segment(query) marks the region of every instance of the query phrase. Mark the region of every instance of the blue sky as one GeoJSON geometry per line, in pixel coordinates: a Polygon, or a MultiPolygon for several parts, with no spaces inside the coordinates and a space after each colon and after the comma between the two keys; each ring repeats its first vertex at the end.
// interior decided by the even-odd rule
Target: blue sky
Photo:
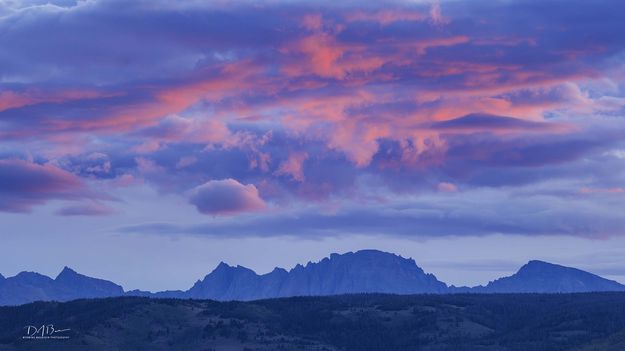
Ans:
{"type": "Polygon", "coordinates": [[[625,204],[625,40],[620,1],[392,1],[364,4],[357,2],[242,1],[196,2],[90,0],[86,1],[7,1],[0,3],[0,205],[0,274],[11,275],[25,269],[54,275],[66,264],[84,273],[118,281],[128,288],[159,289],[186,288],[222,260],[261,271],[322,258],[331,253],[375,247],[414,258],[423,268],[456,285],[481,283],[510,272],[529,259],[543,259],[587,269],[625,282],[618,258],[624,252],[625,204]]]}

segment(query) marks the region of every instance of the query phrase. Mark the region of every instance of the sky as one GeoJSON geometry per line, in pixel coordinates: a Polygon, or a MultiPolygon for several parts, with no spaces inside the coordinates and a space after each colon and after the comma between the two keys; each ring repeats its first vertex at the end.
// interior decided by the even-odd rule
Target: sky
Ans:
{"type": "Polygon", "coordinates": [[[578,267],[625,283],[625,92],[625,2],[568,0],[377,1],[241,1],[1,0],[0,5],[0,273],[8,277],[26,269],[54,276],[66,265],[88,275],[113,280],[128,289],[186,289],[222,261],[243,265],[262,273],[348,251],[375,248],[414,258],[419,265],[451,285],[476,285],[512,273],[531,258],[578,267]]]}

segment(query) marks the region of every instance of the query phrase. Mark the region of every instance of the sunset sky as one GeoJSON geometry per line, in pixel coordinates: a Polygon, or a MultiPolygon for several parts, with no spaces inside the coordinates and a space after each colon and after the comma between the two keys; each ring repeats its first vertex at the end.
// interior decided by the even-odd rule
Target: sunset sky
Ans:
{"type": "Polygon", "coordinates": [[[287,268],[337,252],[376,248],[414,258],[421,267],[449,284],[476,285],[513,272],[530,258],[579,267],[625,284],[625,1],[511,1],[240,1],[0,0],[0,273],[7,277],[25,269],[55,276],[65,264],[82,273],[115,281],[129,289],[185,289],[222,261],[244,265],[264,274],[277,265],[287,268]]]}

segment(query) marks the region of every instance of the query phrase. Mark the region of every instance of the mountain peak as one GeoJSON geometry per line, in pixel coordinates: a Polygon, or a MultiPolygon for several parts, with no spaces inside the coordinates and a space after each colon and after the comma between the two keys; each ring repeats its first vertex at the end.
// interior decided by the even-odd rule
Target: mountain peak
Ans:
{"type": "Polygon", "coordinates": [[[548,265],[552,265],[554,264],[545,261],[539,260],[533,259],[535,260],[529,260],[527,263],[527,265],[541,265],[545,264],[548,265]]]}
{"type": "Polygon", "coordinates": [[[290,271],[291,276],[281,288],[284,295],[326,295],[356,293],[431,293],[442,292],[447,288],[446,284],[439,281],[432,274],[427,274],[411,259],[404,258],[395,254],[373,249],[365,249],[352,252],[348,252],[341,254],[335,253],[317,262],[309,263],[305,267],[298,265],[290,271]]]}
{"type": "MultiPolygon", "coordinates": [[[[336,253],[332,253],[329,257],[330,260],[334,260],[343,258],[352,257],[367,259],[402,259],[409,260],[411,259],[406,259],[399,255],[374,249],[363,249],[354,252],[350,251],[342,254],[336,253]]],[[[323,259],[327,260],[328,258],[323,259]]]]}
{"type": "Polygon", "coordinates": [[[30,280],[34,279],[39,280],[41,279],[46,280],[51,280],[51,278],[42,274],[36,272],[28,271],[23,271],[21,272],[20,272],[15,276],[13,278],[23,279],[30,280]]]}
{"type": "MultiPolygon", "coordinates": [[[[352,253],[357,256],[374,257],[399,257],[398,255],[391,253],[373,249],[364,249],[356,251],[352,253]]],[[[351,252],[347,253],[351,255],[351,252]]]]}
{"type": "Polygon", "coordinates": [[[556,264],[540,260],[531,260],[526,263],[526,266],[545,266],[554,267],[554,266],[561,267],[565,267],[556,264]]]}
{"type": "Polygon", "coordinates": [[[524,265],[519,269],[519,271],[523,270],[534,269],[550,269],[567,268],[569,267],[567,267],[555,264],[544,261],[538,260],[530,260],[524,265]]]}
{"type": "Polygon", "coordinates": [[[625,291],[625,287],[618,282],[606,279],[588,272],[573,268],[538,260],[531,260],[520,268],[516,273],[510,276],[501,278],[491,282],[484,288],[481,288],[477,291],[488,292],[524,292],[547,293],[587,292],[600,291],[625,291]]]}
{"type": "Polygon", "coordinates": [[[288,274],[288,271],[283,268],[277,267],[276,267],[268,274],[288,274]]]}
{"type": "Polygon", "coordinates": [[[558,275],[556,276],[565,275],[593,275],[589,273],[575,268],[560,265],[539,260],[531,260],[521,267],[516,274],[519,275],[526,275],[530,274],[535,275],[558,275]]]}
{"type": "Polygon", "coordinates": [[[334,253],[316,262],[308,262],[305,266],[298,264],[289,271],[277,267],[270,273],[259,275],[252,270],[242,266],[233,267],[222,262],[202,280],[196,282],[192,288],[185,295],[193,298],[208,298],[222,300],[247,300],[288,296],[325,295],[356,293],[441,293],[447,289],[446,284],[437,280],[433,275],[427,274],[411,259],[407,259],[397,255],[377,250],[362,250],[342,254],[334,253]]]}
{"type": "Polygon", "coordinates": [[[406,258],[396,254],[373,249],[364,249],[353,252],[349,252],[342,254],[333,254],[329,257],[331,261],[336,261],[351,262],[355,264],[378,267],[382,264],[388,268],[400,266],[404,269],[415,270],[423,273],[423,271],[412,258],[406,258]]]}
{"type": "Polygon", "coordinates": [[[35,272],[23,271],[12,277],[7,278],[7,282],[10,281],[21,285],[36,286],[48,286],[54,282],[50,277],[35,272]]]}
{"type": "Polygon", "coordinates": [[[64,266],[64,267],[60,273],[59,273],[55,279],[55,280],[59,280],[59,278],[64,279],[62,278],[67,277],[80,276],[80,274],[75,271],[67,266],[64,266]]]}
{"type": "Polygon", "coordinates": [[[57,288],[62,294],[60,299],[64,300],[83,297],[106,297],[123,295],[124,292],[122,287],[116,284],[106,280],[94,278],[78,273],[69,267],[65,266],[55,279],[54,282],[57,288]]]}
{"type": "Polygon", "coordinates": [[[246,267],[240,265],[232,266],[222,261],[217,265],[217,267],[208,275],[211,275],[215,273],[222,274],[226,274],[238,272],[251,272],[255,274],[252,270],[246,267]]]}
{"type": "Polygon", "coordinates": [[[228,270],[235,267],[233,267],[223,261],[220,261],[219,263],[213,271],[224,270],[228,270]]]}

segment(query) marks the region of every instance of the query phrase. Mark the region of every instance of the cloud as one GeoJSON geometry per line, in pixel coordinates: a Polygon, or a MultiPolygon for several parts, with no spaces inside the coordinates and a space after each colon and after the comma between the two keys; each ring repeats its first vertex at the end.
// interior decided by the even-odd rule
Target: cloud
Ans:
{"type": "Polygon", "coordinates": [[[103,216],[115,214],[114,210],[100,203],[96,202],[88,202],[88,203],[66,206],[60,209],[56,212],[58,215],[65,216],[103,216]]]}
{"type": "Polygon", "coordinates": [[[215,180],[209,181],[195,188],[190,191],[189,202],[196,206],[197,210],[202,213],[212,215],[233,215],[239,213],[258,211],[265,208],[266,204],[260,197],[257,188],[252,184],[244,185],[233,179],[227,179],[223,180],[215,180]]]}
{"type": "MultiPolygon", "coordinates": [[[[384,130],[385,137],[405,138],[417,133],[418,124],[444,120],[481,112],[539,121],[547,111],[572,106],[563,93],[546,94],[537,100],[535,92],[595,78],[623,44],[616,35],[603,35],[606,29],[592,21],[592,15],[600,16],[602,9],[579,3],[564,10],[570,17],[555,11],[540,11],[526,3],[501,5],[478,1],[470,6],[445,2],[446,18],[441,16],[439,3],[423,4],[395,3],[388,6],[356,7],[310,6],[300,3],[275,3],[261,9],[224,4],[202,6],[196,3],[152,7],[149,2],[137,1],[123,15],[116,10],[117,1],[92,1],[56,12],[39,7],[9,15],[1,44],[10,53],[0,61],[4,77],[0,101],[3,138],[51,138],[51,134],[89,132],[107,136],[129,130],[128,138],[135,138],[139,129],[145,139],[141,151],[150,152],[165,142],[216,142],[230,139],[225,124],[246,118],[272,123],[278,122],[284,129],[293,129],[294,123],[326,130],[325,137],[310,135],[343,152],[360,166],[366,165],[378,149],[372,130],[384,130]],[[578,16],[588,21],[589,32],[601,49],[580,44],[561,31],[538,32],[536,23],[544,22],[555,28],[571,26],[571,34],[580,29],[566,20],[578,16]],[[207,111],[213,117],[198,123],[170,117],[188,110],[207,111]],[[63,47],[66,32],[72,32],[81,52],[63,47]],[[46,37],[46,45],[20,46],[14,45],[36,36],[46,37]],[[510,13],[518,13],[533,20],[508,27],[510,13]],[[394,108],[408,102],[418,103],[410,114],[394,113],[394,108]],[[454,15],[463,21],[446,23],[445,32],[425,22],[440,23],[454,15]],[[90,41],[92,37],[114,44],[116,50],[106,50],[90,41]],[[478,26],[484,12],[499,20],[478,26]],[[165,34],[159,24],[165,19],[171,26],[165,34]],[[79,31],[87,21],[91,31],[88,36],[79,31]],[[23,58],[32,56],[47,58],[30,63],[23,58]],[[363,112],[381,106],[387,106],[377,114],[363,112]],[[497,37],[493,37],[491,26],[497,27],[497,37]],[[292,15],[277,17],[276,12],[292,15]]],[[[607,101],[621,101],[619,97],[594,94],[584,98],[599,108],[607,101]]],[[[607,17],[606,27],[618,19],[607,17]]]]}
{"type": "Polygon", "coordinates": [[[448,19],[447,19],[442,15],[441,11],[440,2],[437,0],[433,0],[431,5],[429,15],[430,13],[430,19],[434,24],[438,25],[442,25],[448,23],[448,19]]]}
{"type": "Polygon", "coordinates": [[[197,158],[193,156],[183,156],[176,164],[176,168],[180,169],[183,168],[187,167],[196,163],[197,162],[197,158]]]}
{"type": "Polygon", "coordinates": [[[0,211],[17,212],[29,212],[34,205],[42,204],[52,199],[71,200],[85,198],[93,195],[79,177],[50,164],[39,164],[28,161],[13,159],[1,159],[0,164],[0,211]]]}
{"type": "Polygon", "coordinates": [[[119,228],[123,232],[169,235],[182,233],[216,237],[260,237],[291,236],[306,239],[351,235],[396,236],[417,239],[460,236],[479,236],[495,234],[535,236],[540,235],[563,235],[599,239],[621,235],[625,221],[619,209],[625,204],[625,198],[621,197],[610,203],[591,197],[577,197],[570,191],[568,197],[559,195],[555,189],[566,189],[570,184],[551,183],[523,187],[510,196],[505,189],[479,189],[445,194],[444,198],[433,194],[419,197],[396,195],[394,203],[369,203],[365,205],[351,204],[331,213],[324,213],[317,208],[296,208],[282,211],[278,214],[231,219],[196,224],[180,223],[153,223],[119,228]]]}
{"type": "Polygon", "coordinates": [[[625,193],[625,189],[621,188],[622,187],[606,188],[593,188],[583,187],[579,189],[579,193],[582,194],[621,194],[625,193]]]}
{"type": "Polygon", "coordinates": [[[449,193],[458,191],[458,189],[456,185],[452,183],[444,182],[442,182],[437,185],[437,187],[438,191],[443,192],[449,192],[449,193]]]}
{"type": "Polygon", "coordinates": [[[305,180],[304,175],[303,165],[305,161],[310,156],[305,152],[299,152],[290,154],[287,160],[281,163],[278,169],[274,174],[281,175],[288,175],[293,179],[297,181],[302,182],[305,180]]]}
{"type": "Polygon", "coordinates": [[[538,131],[547,132],[551,131],[566,130],[565,126],[554,123],[529,121],[517,118],[501,116],[497,116],[486,114],[477,114],[477,113],[439,122],[434,122],[428,127],[435,130],[443,130],[452,132],[469,131],[501,132],[538,131]]]}
{"type": "Polygon", "coordinates": [[[345,19],[349,22],[356,21],[371,21],[376,22],[383,26],[402,21],[422,21],[426,19],[426,16],[419,12],[407,10],[406,11],[388,10],[381,10],[373,12],[356,11],[347,15],[345,19]]]}
{"type": "MultiPolygon", "coordinates": [[[[588,188],[587,195],[624,187],[619,160],[624,130],[622,70],[624,39],[620,4],[573,1],[569,7],[550,0],[539,6],[531,2],[456,1],[398,2],[366,4],[274,1],[259,7],[239,2],[92,1],[75,2],[55,1],[53,6],[41,1],[0,5],[0,47],[4,48],[0,61],[0,159],[35,159],[19,169],[24,172],[49,174],[54,185],[39,193],[31,187],[9,188],[0,195],[4,209],[26,211],[51,199],[84,200],[91,197],[85,189],[102,181],[114,188],[142,183],[168,194],[191,194],[199,211],[211,214],[235,214],[263,208],[265,201],[281,209],[310,204],[321,211],[343,213],[373,199],[392,208],[396,194],[428,196],[436,193],[435,203],[481,187],[504,189],[510,194],[518,188],[548,181],[581,180],[557,196],[619,198],[615,196],[581,196],[579,189],[588,188]],[[242,196],[204,202],[218,189],[242,196]]],[[[11,178],[16,185],[27,180],[11,178]]]]}

